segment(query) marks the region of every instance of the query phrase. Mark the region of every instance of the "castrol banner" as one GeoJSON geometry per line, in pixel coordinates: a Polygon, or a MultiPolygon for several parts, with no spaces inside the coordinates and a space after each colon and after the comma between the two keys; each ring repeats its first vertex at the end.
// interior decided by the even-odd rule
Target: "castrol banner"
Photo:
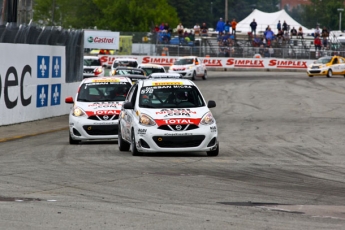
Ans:
{"type": "Polygon", "coordinates": [[[84,48],[106,49],[119,49],[119,43],[120,33],[118,32],[103,31],[89,30],[85,30],[84,33],[84,48]]]}
{"type": "MultiPolygon", "coordinates": [[[[309,65],[315,61],[313,60],[286,59],[272,58],[216,58],[218,57],[213,58],[199,57],[204,65],[210,68],[238,68],[249,69],[247,68],[256,69],[307,69],[309,65]]],[[[126,58],[131,58],[136,59],[139,63],[144,64],[156,64],[164,66],[170,66],[180,57],[174,56],[127,56],[105,55],[99,55],[101,62],[110,67],[115,59],[126,58]]]]}

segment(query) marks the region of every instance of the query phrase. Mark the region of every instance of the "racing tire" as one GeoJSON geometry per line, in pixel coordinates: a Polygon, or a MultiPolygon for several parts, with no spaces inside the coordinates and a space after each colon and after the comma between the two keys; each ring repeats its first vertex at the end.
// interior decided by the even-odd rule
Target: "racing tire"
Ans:
{"type": "MultiPolygon", "coordinates": [[[[309,77],[313,77],[313,75],[309,75],[309,77]]],[[[344,75],[344,77],[345,77],[345,76],[344,75]]]]}
{"type": "Polygon", "coordinates": [[[124,140],[123,140],[121,132],[120,126],[119,124],[118,135],[118,147],[120,151],[129,151],[130,147],[130,144],[124,140]]]}
{"type": "Polygon", "coordinates": [[[135,137],[134,132],[132,129],[131,140],[131,148],[132,156],[143,156],[143,153],[139,152],[137,149],[135,142],[135,137]]]}
{"type": "Polygon", "coordinates": [[[327,73],[327,78],[329,78],[333,76],[332,71],[330,68],[327,73]]]}
{"type": "Polygon", "coordinates": [[[72,139],[70,132],[69,134],[69,144],[71,145],[75,145],[81,143],[79,142],[81,141],[77,140],[72,139]]]}
{"type": "Polygon", "coordinates": [[[196,76],[196,72],[194,71],[192,76],[192,80],[195,80],[196,76]]]}
{"type": "Polygon", "coordinates": [[[203,76],[202,79],[205,80],[207,79],[207,71],[205,71],[203,76]]]}
{"type": "Polygon", "coordinates": [[[207,156],[212,157],[218,156],[219,152],[219,144],[218,142],[217,147],[215,150],[207,151],[207,156]]]}

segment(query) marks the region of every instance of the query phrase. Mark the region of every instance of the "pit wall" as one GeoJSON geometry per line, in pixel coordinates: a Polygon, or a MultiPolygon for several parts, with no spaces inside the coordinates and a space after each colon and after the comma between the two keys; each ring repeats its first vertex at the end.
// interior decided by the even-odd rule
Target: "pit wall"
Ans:
{"type": "MultiPolygon", "coordinates": [[[[211,68],[248,69],[248,68],[257,69],[283,69],[290,70],[294,69],[306,70],[308,66],[316,60],[276,59],[278,58],[215,58],[211,58],[203,57],[205,58],[200,58],[205,66],[211,68]]],[[[101,62],[109,67],[111,67],[112,62],[117,58],[133,58],[138,60],[138,62],[143,64],[147,63],[154,64],[158,64],[164,66],[171,66],[178,57],[178,56],[128,56],[104,55],[99,55],[101,62]]]]}
{"type": "Polygon", "coordinates": [[[59,46],[37,45],[17,44],[1,43],[0,48],[1,52],[0,57],[1,68],[0,69],[0,126],[42,119],[67,114],[69,113],[71,105],[65,104],[64,99],[68,96],[74,96],[77,90],[79,83],[65,83],[66,63],[65,46],[59,46]]]}

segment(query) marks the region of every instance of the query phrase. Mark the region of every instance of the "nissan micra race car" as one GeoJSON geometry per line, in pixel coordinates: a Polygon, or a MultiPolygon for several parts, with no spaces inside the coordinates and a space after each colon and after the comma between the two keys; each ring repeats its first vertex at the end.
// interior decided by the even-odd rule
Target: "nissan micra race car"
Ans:
{"type": "Polygon", "coordinates": [[[189,78],[193,80],[195,80],[197,76],[198,77],[202,77],[203,81],[207,79],[207,72],[206,65],[202,63],[202,62],[198,57],[194,56],[187,56],[183,57],[179,57],[168,70],[169,73],[177,73],[181,74],[184,78],[189,78]]]}
{"type": "Polygon", "coordinates": [[[308,67],[307,72],[307,73],[309,77],[318,76],[324,76],[331,77],[334,75],[344,75],[345,77],[345,60],[343,57],[337,56],[326,56],[320,58],[308,67]]]}
{"type": "Polygon", "coordinates": [[[81,141],[88,140],[117,139],[118,137],[118,120],[122,105],[132,84],[130,79],[126,77],[96,77],[92,78],[88,78],[83,80],[80,85],[74,100],[72,96],[65,99],[65,103],[74,104],[69,115],[69,144],[77,144],[81,141]]]}
{"type": "Polygon", "coordinates": [[[133,85],[129,92],[120,114],[118,144],[120,151],[128,151],[130,148],[133,156],[138,156],[142,155],[146,152],[185,152],[206,151],[208,156],[217,156],[219,152],[219,147],[216,121],[209,109],[217,106],[213,100],[206,103],[202,95],[197,87],[192,81],[180,78],[180,74],[175,74],[176,78],[172,78],[171,74],[167,73],[168,78],[164,78],[164,73],[160,74],[156,73],[150,75],[149,79],[144,80],[140,80],[133,85]]]}

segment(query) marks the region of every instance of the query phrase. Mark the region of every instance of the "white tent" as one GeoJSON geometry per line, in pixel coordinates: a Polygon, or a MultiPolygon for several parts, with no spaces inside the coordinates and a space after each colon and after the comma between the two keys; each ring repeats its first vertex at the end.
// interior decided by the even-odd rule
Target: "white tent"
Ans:
{"type": "MultiPolygon", "coordinates": [[[[282,25],[284,21],[284,19],[289,26],[290,24],[290,31],[294,26],[297,31],[300,26],[301,26],[303,30],[304,33],[306,33],[310,30],[303,26],[288,15],[284,9],[276,12],[270,13],[263,12],[259,10],[255,9],[253,12],[244,19],[237,24],[236,28],[237,32],[246,34],[251,31],[250,24],[253,20],[254,18],[257,23],[257,27],[256,32],[259,33],[265,31],[266,27],[269,25],[274,33],[277,33],[277,24],[279,19],[282,25]]],[[[230,17],[230,21],[232,20],[230,17]]]]}

